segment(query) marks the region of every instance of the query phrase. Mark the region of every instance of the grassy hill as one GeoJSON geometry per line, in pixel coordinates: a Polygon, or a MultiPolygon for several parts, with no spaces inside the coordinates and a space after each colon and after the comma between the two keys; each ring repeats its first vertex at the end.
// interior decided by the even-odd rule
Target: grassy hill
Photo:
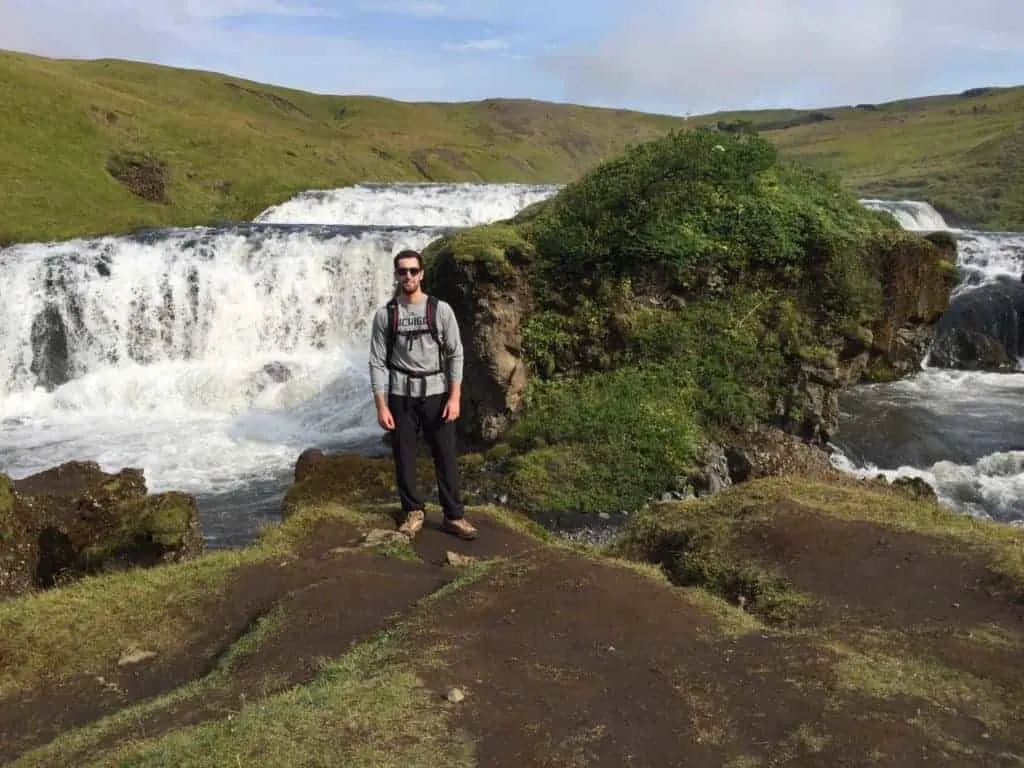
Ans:
{"type": "Polygon", "coordinates": [[[810,112],[786,111],[719,114],[684,120],[675,117],[520,100],[492,100],[461,104],[407,103],[370,97],[321,96],[215,74],[120,61],[62,61],[0,51],[0,100],[5,107],[0,129],[0,242],[57,238],[166,225],[182,225],[245,219],[301,190],[369,181],[569,181],[627,146],[687,124],[719,123],[731,131],[752,124],[779,146],[784,155],[842,172],[848,186],[859,194],[902,196],[931,200],[955,220],[991,228],[1024,228],[1024,88],[810,112]]]}

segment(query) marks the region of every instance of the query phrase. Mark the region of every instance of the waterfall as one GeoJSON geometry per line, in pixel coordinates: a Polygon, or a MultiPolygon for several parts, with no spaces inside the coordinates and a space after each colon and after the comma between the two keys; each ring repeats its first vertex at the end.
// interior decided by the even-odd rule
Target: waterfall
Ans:
{"type": "Polygon", "coordinates": [[[887,200],[868,198],[860,201],[863,205],[871,209],[890,213],[904,229],[915,231],[941,231],[950,229],[941,215],[929,204],[924,202],[908,200],[887,200]]]}
{"type": "Polygon", "coordinates": [[[141,467],[151,491],[180,490],[197,494],[208,544],[232,544],[249,537],[261,520],[274,520],[299,452],[306,447],[380,452],[381,445],[370,398],[366,355],[372,313],[393,291],[392,257],[401,248],[421,249],[448,230],[510,217],[523,207],[552,194],[556,188],[530,185],[433,185],[374,185],[305,194],[261,214],[259,222],[235,226],[159,230],[137,235],[22,244],[0,249],[0,277],[5,299],[0,305],[0,470],[18,479],[71,460],[95,460],[107,471],[141,467]]]}
{"type": "MultiPolygon", "coordinates": [[[[938,324],[936,339],[928,364],[916,375],[897,382],[855,386],[842,397],[842,416],[833,463],[842,470],[861,477],[921,477],[933,487],[942,502],[968,514],[1024,526],[1024,453],[1020,427],[1024,397],[1024,375],[1013,371],[1013,356],[1020,353],[1024,332],[1024,288],[1020,281],[1024,266],[1024,233],[951,230],[929,204],[913,201],[866,200],[865,206],[892,213],[905,229],[917,231],[949,230],[956,239],[961,280],[954,290],[950,307],[938,324]],[[963,370],[981,362],[1003,365],[1003,373],[963,370]]],[[[1024,370],[1019,359],[1016,371],[1024,370]]]]}

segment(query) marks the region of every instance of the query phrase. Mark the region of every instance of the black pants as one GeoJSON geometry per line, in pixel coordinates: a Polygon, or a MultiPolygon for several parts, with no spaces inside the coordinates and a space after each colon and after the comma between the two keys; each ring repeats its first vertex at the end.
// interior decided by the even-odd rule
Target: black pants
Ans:
{"type": "Polygon", "coordinates": [[[422,430],[433,459],[440,502],[446,519],[458,519],[463,517],[464,511],[459,496],[460,481],[455,448],[455,422],[444,421],[442,414],[449,395],[444,394],[421,397],[408,397],[391,394],[387,401],[395,421],[392,448],[395,464],[397,484],[403,511],[407,512],[424,508],[424,501],[417,491],[416,472],[416,446],[418,429],[422,430]]]}

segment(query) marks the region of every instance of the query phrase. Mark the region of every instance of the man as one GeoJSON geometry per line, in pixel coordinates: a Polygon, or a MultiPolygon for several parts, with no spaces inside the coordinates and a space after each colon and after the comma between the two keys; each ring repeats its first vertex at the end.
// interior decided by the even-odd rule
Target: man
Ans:
{"type": "Polygon", "coordinates": [[[369,361],[370,374],[378,421],[382,428],[392,432],[392,445],[399,496],[405,518],[398,530],[411,538],[422,528],[425,516],[424,503],[416,488],[416,452],[417,430],[422,430],[433,459],[440,501],[444,516],[442,529],[466,540],[476,539],[477,531],[465,518],[459,495],[460,481],[455,449],[455,422],[460,415],[463,351],[458,324],[450,305],[422,292],[423,264],[421,255],[413,250],[404,250],[394,257],[395,276],[399,287],[393,299],[377,311],[373,321],[369,361]]]}

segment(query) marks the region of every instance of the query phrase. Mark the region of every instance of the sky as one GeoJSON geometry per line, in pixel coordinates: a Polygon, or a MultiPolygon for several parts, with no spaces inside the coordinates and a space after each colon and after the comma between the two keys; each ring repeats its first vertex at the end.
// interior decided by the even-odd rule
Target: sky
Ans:
{"type": "Polygon", "coordinates": [[[92,0],[0,0],[0,48],[65,58],[123,58],[225,73],[258,81],[329,94],[369,94],[413,101],[460,101],[496,97],[531,98],[683,115],[730,109],[836,106],[960,91],[977,86],[1024,84],[1024,0],[539,0],[92,0]]]}

